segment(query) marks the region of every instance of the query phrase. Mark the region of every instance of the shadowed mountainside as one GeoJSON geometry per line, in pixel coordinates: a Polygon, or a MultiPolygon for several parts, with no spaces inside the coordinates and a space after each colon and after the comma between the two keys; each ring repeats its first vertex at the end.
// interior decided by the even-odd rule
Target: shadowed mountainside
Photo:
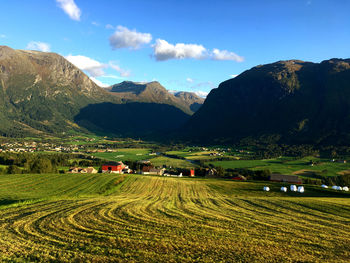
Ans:
{"type": "Polygon", "coordinates": [[[134,102],[134,103],[121,104],[105,103],[89,105],[81,110],[79,114],[75,118],[76,123],[85,128],[93,132],[100,133],[108,133],[123,136],[127,136],[131,137],[140,136],[140,137],[149,136],[166,132],[176,129],[182,125],[188,120],[190,116],[174,106],[163,104],[134,102]]]}
{"type": "Polygon", "coordinates": [[[295,60],[283,61],[255,67],[234,78],[221,83],[218,88],[211,91],[204,104],[191,118],[186,127],[184,138],[199,141],[203,141],[216,143],[221,142],[236,142],[240,140],[249,138],[261,140],[267,142],[296,143],[327,144],[349,144],[350,140],[350,59],[332,59],[318,63],[312,63],[295,60]]]}

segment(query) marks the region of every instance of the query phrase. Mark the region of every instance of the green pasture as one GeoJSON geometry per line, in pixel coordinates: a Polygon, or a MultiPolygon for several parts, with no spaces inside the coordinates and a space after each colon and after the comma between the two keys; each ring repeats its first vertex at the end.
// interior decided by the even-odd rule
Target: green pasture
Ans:
{"type": "Polygon", "coordinates": [[[134,161],[143,160],[147,160],[154,157],[154,156],[149,154],[153,151],[149,150],[151,149],[139,148],[120,148],[122,149],[118,149],[114,152],[113,152],[94,153],[90,154],[96,157],[110,161],[124,161],[129,160],[134,161]]]}
{"type": "Polygon", "coordinates": [[[188,161],[181,159],[165,157],[166,156],[159,156],[150,160],[153,165],[156,166],[160,167],[164,165],[168,166],[166,167],[181,168],[192,168],[196,167],[196,165],[188,161]]]}

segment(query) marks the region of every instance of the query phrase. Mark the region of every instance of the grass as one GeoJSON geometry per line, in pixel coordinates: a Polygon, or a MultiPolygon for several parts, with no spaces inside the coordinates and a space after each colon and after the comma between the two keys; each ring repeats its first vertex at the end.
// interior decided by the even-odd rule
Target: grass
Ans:
{"type": "Polygon", "coordinates": [[[65,175],[58,176],[14,175],[0,178],[0,227],[0,261],[9,262],[161,262],[348,262],[350,255],[350,203],[349,194],[307,186],[304,194],[282,193],[278,191],[280,184],[256,182],[238,182],[210,179],[169,178],[146,176],[81,175],[70,179],[65,175]],[[272,192],[262,192],[263,185],[270,185],[272,192]],[[12,202],[20,198],[20,203],[12,202]],[[61,178],[72,181],[67,182],[61,178]]]}
{"type": "MultiPolygon", "coordinates": [[[[166,152],[166,154],[180,156],[178,157],[183,157],[190,160],[202,160],[215,159],[219,157],[221,156],[211,156],[210,154],[214,153],[218,153],[218,152],[213,150],[209,151],[192,151],[192,152],[184,150],[182,151],[172,151],[166,152]]],[[[238,157],[230,155],[229,153],[225,153],[225,154],[220,157],[223,157],[235,159],[238,159],[238,157]]]]}
{"type": "Polygon", "coordinates": [[[162,167],[161,166],[165,165],[168,167],[187,168],[193,168],[197,166],[189,161],[188,161],[181,159],[171,158],[163,156],[158,156],[160,157],[156,157],[150,160],[153,165],[162,167]]]}
{"type": "Polygon", "coordinates": [[[111,152],[93,153],[93,156],[103,159],[111,161],[122,161],[129,160],[133,161],[142,160],[147,160],[154,157],[150,155],[151,151],[150,149],[138,148],[120,148],[122,149],[117,149],[117,151],[115,152],[111,152]]]}
{"type": "Polygon", "coordinates": [[[297,173],[299,172],[302,176],[302,170],[305,170],[321,174],[325,176],[333,176],[342,171],[350,169],[350,164],[346,163],[342,163],[332,162],[328,159],[322,159],[311,157],[307,157],[300,159],[296,160],[289,158],[283,158],[261,160],[237,160],[223,161],[209,162],[215,166],[220,166],[226,169],[229,168],[247,168],[257,170],[270,169],[272,173],[291,174],[297,173]],[[310,164],[310,160],[316,161],[319,163],[311,167],[310,164]]]}

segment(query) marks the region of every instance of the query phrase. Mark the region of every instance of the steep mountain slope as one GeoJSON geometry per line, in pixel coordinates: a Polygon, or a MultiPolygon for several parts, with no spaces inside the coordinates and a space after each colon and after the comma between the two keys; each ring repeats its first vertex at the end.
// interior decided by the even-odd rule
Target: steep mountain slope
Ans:
{"type": "Polygon", "coordinates": [[[129,81],[125,81],[114,85],[106,89],[109,91],[116,97],[124,101],[133,102],[145,102],[150,103],[165,104],[175,106],[183,111],[188,114],[192,114],[204,103],[204,99],[200,98],[193,93],[181,92],[177,95],[175,95],[167,91],[159,82],[139,83],[129,81]]]}
{"type": "Polygon", "coordinates": [[[204,104],[191,118],[186,125],[186,133],[185,137],[201,141],[214,142],[234,142],[247,137],[258,138],[267,142],[303,143],[344,144],[350,144],[350,60],[332,59],[318,63],[313,63],[294,60],[288,61],[282,61],[271,64],[255,67],[243,73],[237,77],[221,83],[219,87],[211,91],[204,104]]]}
{"type": "Polygon", "coordinates": [[[23,131],[26,133],[36,131],[55,132],[60,132],[69,129],[80,129],[72,122],[74,116],[78,113],[80,109],[88,104],[111,100],[109,94],[94,83],[81,71],[61,56],[53,53],[46,53],[34,51],[14,50],[5,46],[0,46],[0,93],[1,123],[5,123],[8,125],[1,125],[0,129],[2,134],[14,135],[23,131]]]}

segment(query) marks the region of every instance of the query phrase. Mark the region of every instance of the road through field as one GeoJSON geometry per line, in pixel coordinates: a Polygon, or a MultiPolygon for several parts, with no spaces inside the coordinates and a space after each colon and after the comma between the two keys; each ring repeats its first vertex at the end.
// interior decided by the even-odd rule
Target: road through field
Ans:
{"type": "MultiPolygon", "coordinates": [[[[26,203],[4,206],[0,211],[0,260],[5,261],[18,261],[107,262],[111,261],[126,262],[294,262],[350,262],[350,202],[348,198],[311,197],[247,196],[235,191],[240,183],[228,182],[224,190],[220,188],[221,182],[217,180],[201,180],[139,176],[131,175],[118,181],[118,186],[107,195],[95,194],[71,197],[55,196],[36,200],[26,203]]],[[[26,186],[30,184],[27,179],[26,186]]]]}

